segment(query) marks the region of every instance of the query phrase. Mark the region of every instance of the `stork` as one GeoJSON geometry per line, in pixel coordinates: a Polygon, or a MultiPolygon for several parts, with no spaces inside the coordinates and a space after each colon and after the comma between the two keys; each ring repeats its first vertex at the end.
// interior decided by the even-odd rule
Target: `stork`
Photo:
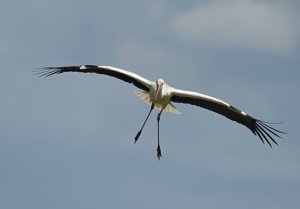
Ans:
{"type": "Polygon", "coordinates": [[[160,110],[157,116],[157,156],[159,160],[162,156],[160,144],[159,129],[160,120],[162,112],[166,111],[178,114],[180,113],[175,107],[172,102],[179,103],[183,103],[198,106],[214,112],[224,116],[231,120],[241,124],[248,128],[253,134],[258,136],[263,143],[267,142],[270,147],[272,147],[272,143],[278,145],[275,139],[275,137],[281,138],[280,134],[284,134],[285,133],[270,126],[271,123],[260,120],[253,117],[231,105],[219,99],[203,94],[195,92],[176,89],[170,86],[161,78],[154,82],[144,78],[132,72],[109,66],[85,65],[79,66],[48,67],[42,67],[35,72],[42,77],[46,77],[67,72],[93,73],[106,75],[117,78],[121,80],[132,84],[144,91],[138,92],[135,94],[146,103],[150,105],[150,109],[144,122],[134,138],[134,143],[137,142],[148,119],[154,107],[160,110]]]}

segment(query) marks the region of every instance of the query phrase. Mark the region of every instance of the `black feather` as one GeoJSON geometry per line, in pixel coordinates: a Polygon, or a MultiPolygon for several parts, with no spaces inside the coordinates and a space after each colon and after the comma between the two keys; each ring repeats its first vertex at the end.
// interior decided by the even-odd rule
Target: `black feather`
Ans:
{"type": "Polygon", "coordinates": [[[127,75],[117,71],[107,68],[95,65],[83,65],[81,66],[76,66],[56,67],[44,67],[40,68],[35,71],[37,76],[43,77],[47,77],[51,76],[55,74],[60,74],[66,72],[72,72],[91,73],[102,74],[117,78],[124,81],[132,84],[141,89],[145,91],[149,91],[149,88],[142,83],[135,79],[127,75]]]}
{"type": "Polygon", "coordinates": [[[271,142],[277,145],[279,145],[274,138],[274,136],[281,138],[279,134],[285,134],[285,132],[280,131],[268,125],[269,124],[275,124],[273,123],[267,122],[256,119],[251,116],[244,113],[237,108],[233,106],[229,105],[229,106],[222,103],[212,101],[200,98],[195,98],[176,95],[173,95],[171,99],[173,102],[184,103],[198,106],[204,108],[222,115],[245,126],[251,130],[253,134],[258,136],[263,143],[266,141],[272,148],[271,142]]]}

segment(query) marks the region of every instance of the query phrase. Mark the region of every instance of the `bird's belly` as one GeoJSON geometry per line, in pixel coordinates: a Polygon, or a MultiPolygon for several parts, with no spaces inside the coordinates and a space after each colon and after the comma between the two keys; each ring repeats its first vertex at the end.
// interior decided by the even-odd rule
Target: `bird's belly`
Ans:
{"type": "Polygon", "coordinates": [[[155,100],[155,98],[152,99],[151,97],[151,102],[153,102],[157,108],[161,109],[162,108],[166,107],[170,102],[170,98],[166,97],[167,96],[162,97],[158,96],[155,100]]]}

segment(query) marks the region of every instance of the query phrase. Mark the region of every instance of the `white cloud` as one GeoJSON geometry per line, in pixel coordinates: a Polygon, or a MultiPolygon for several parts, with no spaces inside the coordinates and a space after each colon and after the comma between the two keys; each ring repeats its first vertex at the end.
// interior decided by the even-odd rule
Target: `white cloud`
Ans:
{"type": "Polygon", "coordinates": [[[170,23],[172,29],[175,34],[186,41],[190,41],[194,43],[226,47],[264,50],[276,52],[285,52],[293,49],[299,39],[299,17],[289,8],[277,3],[266,2],[251,0],[217,0],[205,5],[201,5],[181,14],[177,15],[170,23]]]}

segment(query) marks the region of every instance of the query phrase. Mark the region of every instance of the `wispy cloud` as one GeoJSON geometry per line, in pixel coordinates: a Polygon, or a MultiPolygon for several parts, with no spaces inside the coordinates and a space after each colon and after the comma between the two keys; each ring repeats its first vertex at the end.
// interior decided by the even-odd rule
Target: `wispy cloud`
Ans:
{"type": "Polygon", "coordinates": [[[223,1],[217,0],[205,5],[202,4],[194,8],[178,15],[169,23],[175,35],[185,40],[198,44],[203,44],[226,47],[263,50],[282,53],[293,49],[299,40],[300,30],[298,21],[299,17],[289,8],[281,4],[274,2],[265,2],[250,0],[229,0],[223,1]]]}

